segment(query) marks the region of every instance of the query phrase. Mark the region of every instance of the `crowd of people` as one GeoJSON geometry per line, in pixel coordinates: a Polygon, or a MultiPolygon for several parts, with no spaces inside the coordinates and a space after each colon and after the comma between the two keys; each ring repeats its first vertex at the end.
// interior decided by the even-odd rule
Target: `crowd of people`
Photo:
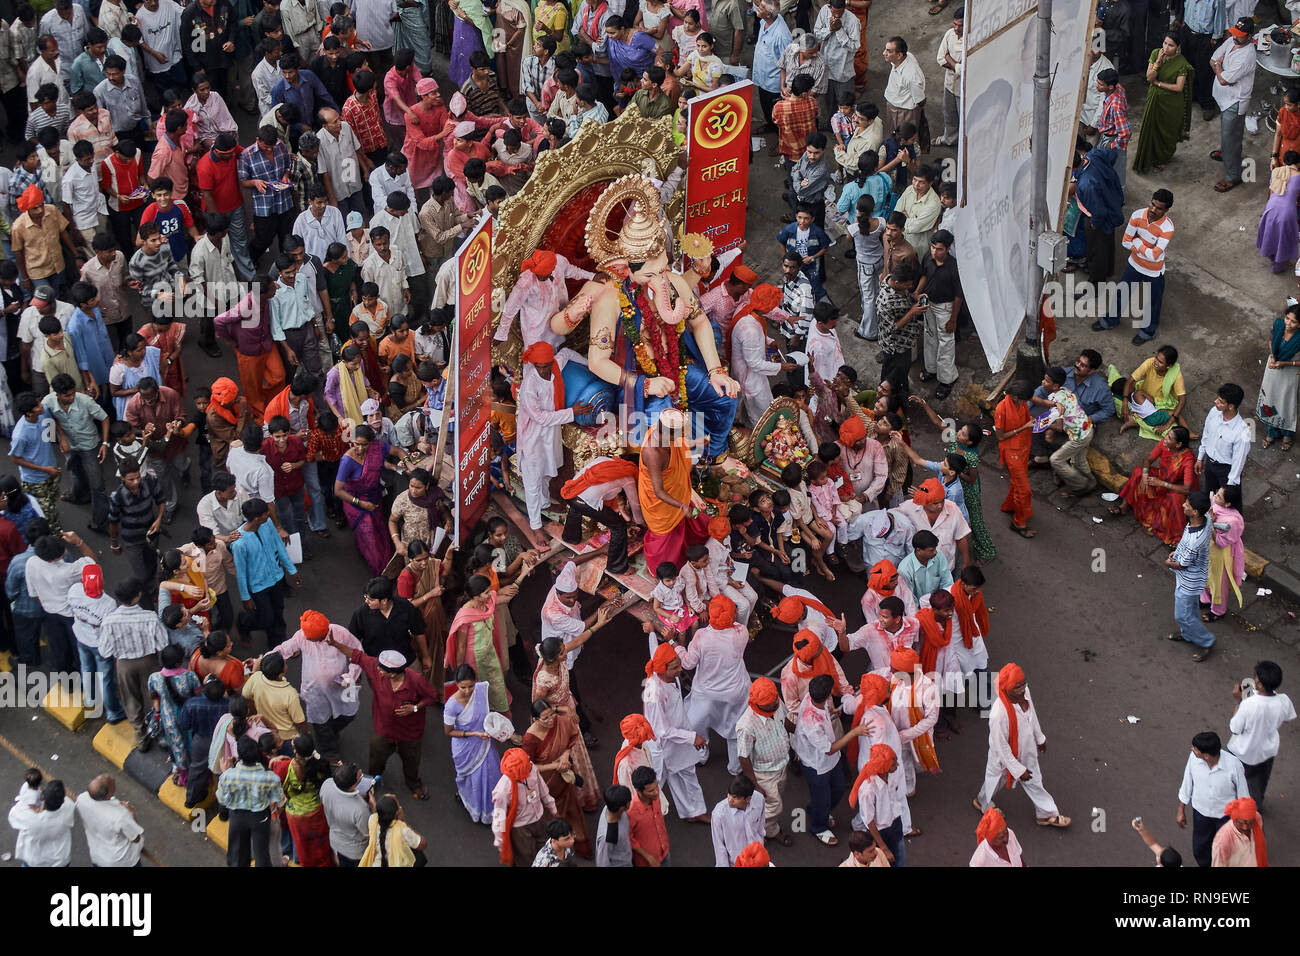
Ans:
{"type": "MultiPolygon", "coordinates": [[[[161,749],[191,808],[214,796],[229,827],[230,865],[423,866],[426,844],[381,785],[394,752],[412,799],[430,799],[420,766],[428,710],[441,710],[455,774],[439,774],[508,865],[664,866],[672,859],[664,815],[709,825],[718,866],[769,864],[767,845],[792,846],[784,793],[794,775],[806,783],[808,832],[827,847],[840,844],[833,810],[847,792],[853,813],[843,866],[904,866],[908,840],[922,836],[907,801],[939,771],[941,746],[976,707],[988,710],[989,744],[972,865],[1021,865],[1021,847],[993,800],[1004,785],[1023,789],[1042,827],[1070,826],[1042,781],[1043,732],[1020,666],[990,667],[984,569],[998,556],[981,495],[982,443],[991,433],[1011,488],[1001,508],[1018,536],[1034,538],[1029,468],[1050,468],[1066,498],[1097,490],[1086,453],[1108,418],[1158,443],[1114,503],[1172,547],[1177,632],[1204,661],[1245,572],[1241,486],[1249,442],[1242,386],[1227,382],[1195,435],[1175,346],[1164,344],[1127,376],[1090,347],[1037,382],[1013,381],[986,424],[962,420],[926,455],[909,423],[943,418],[911,384],[912,363],[939,403],[953,391],[963,295],[950,218],[957,192],[922,155],[957,142],[964,12],[957,10],[934,55],[944,75],[942,136],[930,137],[924,74],[903,36],[885,39],[883,102],[867,96],[867,1],[795,4],[644,0],[634,4],[455,0],[448,25],[427,0],[141,2],[60,0],[46,15],[0,3],[0,89],[17,164],[0,172],[5,259],[0,262],[0,413],[18,474],[0,477],[1,618],[16,664],[74,674],[110,723],[129,722],[138,750],[161,749]],[[521,368],[492,370],[492,485],[523,497],[531,536],[520,548],[503,517],[486,520],[466,547],[448,548],[457,505],[438,468],[454,408],[447,396],[457,247],[470,228],[525,184],[540,153],[630,109],[671,120],[681,147],[690,98],[752,75],[771,148],[787,175],[781,275],[766,284],[737,251],[676,257],[672,281],[716,340],[708,380],[751,427],[776,397],[791,399],[808,458],[710,520],[693,486],[687,415],[663,410],[634,460],[600,455],[563,483],[564,541],[580,544],[593,524],[607,529],[606,569],[624,573],[635,550],[652,579],[642,702],[620,722],[621,747],[598,776],[575,668],[584,645],[621,611],[614,603],[585,610],[577,569],[541,524],[565,460],[560,428],[593,412],[564,398],[565,335],[578,321],[566,284],[594,276],[551,249],[533,249],[503,307],[495,338],[523,337],[521,368]],[[368,573],[363,602],[344,626],[311,609],[287,626],[284,599],[316,543],[346,531],[368,573]],[[84,504],[127,576],[111,590],[93,549],[60,519],[63,500],[84,504]],[[805,585],[841,575],[860,589],[864,625],[853,630],[805,585]],[[780,678],[751,680],[743,655],[751,640],[793,634],[780,678]],[[727,747],[728,793],[711,807],[696,776],[715,733],[727,747]],[[861,313],[852,334],[876,346],[880,376],[846,363],[838,332],[842,312],[861,313]],[[372,700],[366,765],[343,760],[339,739],[360,712],[363,684],[372,700]],[[831,302],[826,278],[844,244],[861,293],[848,309],[831,302]],[[558,571],[539,611],[512,606],[530,573],[558,571]],[[224,363],[208,385],[186,373],[187,346],[224,363]],[[201,494],[194,517],[171,530],[192,481],[201,494]],[[527,725],[511,726],[512,689],[529,693],[527,725]],[[450,71],[433,66],[433,41],[450,40],[450,71]]],[[[1158,328],[1173,195],[1164,188],[1126,218],[1127,98],[1105,55],[1094,59],[1071,190],[1082,213],[1071,251],[1094,282],[1114,274],[1116,230],[1129,254],[1123,280],[1151,287],[1146,343],[1158,328]]],[[[1232,721],[1230,741],[1198,734],[1178,802],[1192,808],[1197,863],[1265,861],[1258,817],[1282,722],[1295,718],[1276,664],[1263,660],[1232,721]]],[[[34,771],[10,815],[25,863],[67,863],[75,805],[98,865],[135,865],[141,829],[106,777],[78,797],[34,771]]],[[[1151,57],[1151,91],[1135,157],[1141,171],[1169,162],[1179,134],[1157,91],[1186,99],[1195,88],[1176,30],[1151,57]]],[[[1300,311],[1276,321],[1257,413],[1286,451],[1295,431],[1300,311]]],[[[1264,227],[1275,262],[1297,243],[1286,141],[1264,227]]],[[[1238,108],[1224,106],[1224,192],[1240,180],[1238,108]]],[[[685,156],[657,190],[665,202],[680,187],[685,156]]]]}

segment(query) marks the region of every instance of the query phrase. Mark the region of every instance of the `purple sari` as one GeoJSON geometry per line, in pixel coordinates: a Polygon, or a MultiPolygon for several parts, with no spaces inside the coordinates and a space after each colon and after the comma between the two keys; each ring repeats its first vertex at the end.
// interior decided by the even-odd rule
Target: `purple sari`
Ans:
{"type": "MultiPolygon", "coordinates": [[[[375,576],[381,575],[394,552],[394,546],[387,532],[387,527],[381,506],[371,511],[352,505],[348,499],[343,499],[342,503],[345,515],[353,531],[356,548],[375,576]]],[[[336,480],[342,481],[347,492],[355,498],[381,505],[383,492],[381,477],[384,461],[389,452],[389,444],[374,440],[368,449],[365,461],[361,466],[351,456],[345,455],[340,461],[336,480]]]]}
{"type": "Polygon", "coordinates": [[[484,50],[482,34],[475,24],[455,17],[452,38],[452,45],[449,63],[449,78],[458,89],[470,76],[469,56],[477,50],[484,50]]]}
{"type": "Polygon", "coordinates": [[[1297,229],[1297,201],[1300,196],[1300,173],[1290,177],[1283,195],[1270,194],[1259,223],[1257,234],[1257,248],[1261,256],[1272,260],[1272,271],[1276,274],[1284,271],[1290,262],[1295,261],[1300,254],[1300,233],[1297,229]]]}
{"type": "MultiPolygon", "coordinates": [[[[473,822],[490,825],[493,809],[492,792],[501,776],[499,756],[491,740],[477,737],[453,737],[450,741],[458,793],[473,822]]],[[[482,681],[477,683],[468,706],[464,708],[454,697],[449,697],[444,705],[444,724],[460,731],[482,732],[488,711],[488,682],[482,681]]]]}

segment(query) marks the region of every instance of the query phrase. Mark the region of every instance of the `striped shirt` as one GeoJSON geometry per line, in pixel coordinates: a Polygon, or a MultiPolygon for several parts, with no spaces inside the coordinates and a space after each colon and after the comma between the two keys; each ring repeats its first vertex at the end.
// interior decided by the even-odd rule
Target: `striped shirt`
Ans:
{"type": "Polygon", "coordinates": [[[40,107],[29,111],[25,128],[26,139],[35,140],[40,130],[49,127],[55,127],[62,137],[66,132],[72,117],[68,103],[58,102],[54,114],[48,113],[45,109],[40,107]]]}
{"type": "Polygon", "coordinates": [[[159,651],[168,644],[168,631],[154,612],[135,604],[120,606],[106,615],[100,625],[99,638],[99,651],[102,656],[123,660],[131,660],[145,657],[159,651]]]}
{"type": "Polygon", "coordinates": [[[1172,569],[1177,581],[1176,590],[1191,593],[1200,593],[1207,583],[1209,565],[1209,546],[1211,542],[1211,528],[1208,521],[1195,529],[1190,523],[1185,526],[1182,536],[1171,558],[1182,567],[1172,569]]]}
{"type": "Polygon", "coordinates": [[[784,724],[786,713],[783,705],[778,702],[777,709],[772,717],[761,717],[748,706],[736,724],[737,754],[748,758],[756,772],[775,772],[785,767],[789,762],[790,740],[784,724]]]}
{"type": "MultiPolygon", "coordinates": [[[[283,142],[276,142],[272,148],[272,157],[268,159],[262,149],[259,141],[243,149],[239,159],[238,176],[241,181],[259,179],[269,183],[283,181],[290,163],[289,153],[283,142]]],[[[292,207],[292,197],[289,190],[274,190],[269,185],[264,193],[253,189],[251,194],[254,216],[270,216],[289,211],[292,207]]]]}
{"type": "Polygon", "coordinates": [[[139,490],[133,494],[124,484],[115,489],[109,497],[109,523],[119,525],[122,540],[128,543],[139,543],[144,541],[146,533],[157,517],[157,506],[165,500],[160,485],[154,476],[141,472],[139,490]]]}
{"type": "Polygon", "coordinates": [[[1130,250],[1129,263],[1139,273],[1154,277],[1163,275],[1165,271],[1165,256],[1168,245],[1174,233],[1174,225],[1168,214],[1153,222],[1149,220],[1147,206],[1134,211],[1130,218],[1121,244],[1130,250]]]}

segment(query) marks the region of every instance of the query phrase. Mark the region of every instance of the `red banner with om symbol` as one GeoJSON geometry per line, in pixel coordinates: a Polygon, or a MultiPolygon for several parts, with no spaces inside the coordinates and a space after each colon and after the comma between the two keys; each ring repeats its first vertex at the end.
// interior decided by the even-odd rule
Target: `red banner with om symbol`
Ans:
{"type": "Polygon", "coordinates": [[[748,191],[753,84],[748,79],[696,97],[689,102],[687,145],[689,161],[686,187],[685,232],[703,234],[713,242],[715,252],[723,252],[737,245],[744,237],[748,191]]]}
{"type": "Polygon", "coordinates": [[[485,510],[489,497],[490,429],[491,397],[490,382],[491,364],[492,220],[485,216],[457,253],[456,342],[454,367],[456,377],[455,418],[455,534],[457,542],[463,543],[485,510]]]}

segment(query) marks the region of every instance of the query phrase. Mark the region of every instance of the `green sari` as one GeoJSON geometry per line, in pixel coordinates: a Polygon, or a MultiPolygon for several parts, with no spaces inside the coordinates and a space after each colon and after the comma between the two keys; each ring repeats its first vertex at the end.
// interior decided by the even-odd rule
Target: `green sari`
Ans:
{"type": "MultiPolygon", "coordinates": [[[[982,490],[977,470],[976,479],[970,482],[962,480],[962,487],[969,518],[972,542],[972,552],[975,558],[982,561],[992,560],[996,555],[996,548],[983,516],[982,509],[982,490]]],[[[963,455],[970,469],[977,469],[981,459],[978,452],[954,440],[947,444],[947,453],[963,455]]]]}
{"type": "MultiPolygon", "coordinates": [[[[1145,174],[1154,166],[1166,165],[1172,160],[1178,143],[1189,137],[1193,94],[1194,67],[1180,54],[1162,65],[1157,72],[1157,83],[1175,83],[1180,75],[1186,77],[1182,92],[1176,92],[1153,85],[1149,85],[1135,152],[1134,171],[1145,174]]],[[[1148,62],[1155,63],[1160,50],[1153,50],[1148,62]]]]}

